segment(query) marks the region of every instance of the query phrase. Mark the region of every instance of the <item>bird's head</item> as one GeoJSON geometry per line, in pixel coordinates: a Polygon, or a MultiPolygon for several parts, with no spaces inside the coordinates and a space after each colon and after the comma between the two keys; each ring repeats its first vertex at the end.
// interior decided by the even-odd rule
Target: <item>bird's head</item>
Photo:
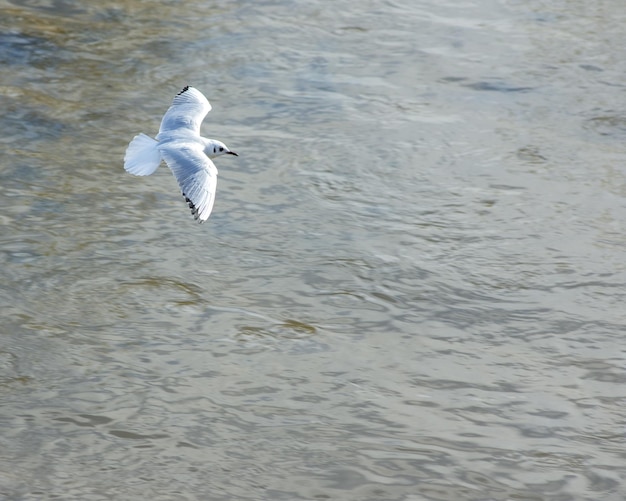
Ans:
{"type": "Polygon", "coordinates": [[[225,144],[220,141],[211,139],[207,139],[205,142],[205,146],[204,151],[207,156],[212,159],[222,155],[227,154],[238,156],[238,154],[230,150],[225,144]]]}

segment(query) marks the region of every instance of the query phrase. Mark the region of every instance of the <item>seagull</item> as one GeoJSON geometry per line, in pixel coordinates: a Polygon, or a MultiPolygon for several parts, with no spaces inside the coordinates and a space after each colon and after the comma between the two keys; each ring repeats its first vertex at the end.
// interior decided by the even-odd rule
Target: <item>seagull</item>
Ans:
{"type": "Polygon", "coordinates": [[[153,174],[163,159],[175,176],[193,216],[201,223],[207,220],[213,208],[216,189],[218,171],[211,159],[226,154],[239,156],[220,141],[200,136],[200,127],[203,120],[212,107],[206,97],[194,87],[186,86],[174,98],[172,104],[162,118],[159,132],[154,139],[143,133],[137,134],[129,144],[124,157],[124,168],[129,173],[138,176],[145,176],[153,174]]]}

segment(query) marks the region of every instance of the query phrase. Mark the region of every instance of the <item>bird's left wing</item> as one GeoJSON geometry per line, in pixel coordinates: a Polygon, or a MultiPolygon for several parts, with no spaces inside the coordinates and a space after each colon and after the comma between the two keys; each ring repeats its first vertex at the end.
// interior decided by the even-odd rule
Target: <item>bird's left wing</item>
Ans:
{"type": "Polygon", "coordinates": [[[196,135],[200,135],[200,127],[203,120],[207,114],[211,109],[211,105],[205,96],[198,90],[187,85],[174,99],[171,105],[163,117],[160,127],[159,134],[172,131],[177,131],[181,129],[185,129],[192,132],[196,135]]]}
{"type": "Polygon", "coordinates": [[[214,202],[217,182],[217,169],[211,160],[204,154],[203,147],[200,143],[179,141],[167,143],[159,148],[163,158],[173,173],[194,216],[200,223],[207,220],[212,210],[214,202]]]}

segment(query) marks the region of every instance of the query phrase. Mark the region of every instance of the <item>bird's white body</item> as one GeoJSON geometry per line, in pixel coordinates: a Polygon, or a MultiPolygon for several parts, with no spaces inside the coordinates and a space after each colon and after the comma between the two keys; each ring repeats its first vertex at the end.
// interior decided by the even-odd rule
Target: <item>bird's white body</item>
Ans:
{"type": "Polygon", "coordinates": [[[172,171],[195,218],[201,222],[205,221],[210,215],[214,203],[218,171],[211,159],[224,154],[238,155],[229,150],[221,141],[200,137],[200,127],[204,118],[211,109],[210,103],[202,93],[193,87],[186,86],[174,99],[172,104],[163,117],[159,132],[154,139],[142,133],[136,136],[129,144],[124,159],[124,167],[127,172],[139,176],[152,175],[163,159],[172,171]]]}

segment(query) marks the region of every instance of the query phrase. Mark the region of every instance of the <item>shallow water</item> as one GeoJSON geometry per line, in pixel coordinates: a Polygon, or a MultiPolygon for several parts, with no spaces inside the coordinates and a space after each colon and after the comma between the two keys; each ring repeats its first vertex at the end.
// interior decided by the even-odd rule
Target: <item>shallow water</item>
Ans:
{"type": "Polygon", "coordinates": [[[626,116],[622,110],[626,11],[614,0],[593,3],[490,0],[483,2],[388,1],[286,2],[101,2],[92,6],[69,0],[0,1],[0,127],[1,296],[4,324],[0,340],[0,495],[3,499],[298,500],[621,500],[626,496],[624,302],[626,116]],[[186,83],[200,88],[214,104],[202,130],[237,151],[241,157],[216,159],[220,175],[215,209],[206,225],[194,223],[167,168],[146,179],[125,175],[121,163],[127,143],[139,131],[153,135],[174,94],[186,83]]]}

